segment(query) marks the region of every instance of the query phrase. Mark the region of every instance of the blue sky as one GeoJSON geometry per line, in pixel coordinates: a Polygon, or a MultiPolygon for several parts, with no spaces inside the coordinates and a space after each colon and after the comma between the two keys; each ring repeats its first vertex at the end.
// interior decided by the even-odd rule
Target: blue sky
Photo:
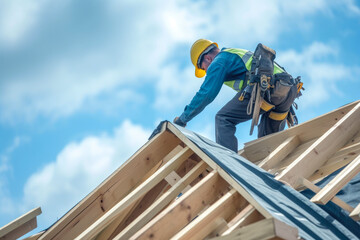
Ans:
{"type": "MultiPolygon", "coordinates": [[[[311,119],[360,98],[360,46],[360,2],[350,0],[258,1],[195,1],[185,0],[163,1],[105,0],[101,1],[49,0],[0,0],[0,227],[33,208],[40,206],[43,212],[38,218],[37,232],[51,225],[116,169],[146,142],[152,131],[161,120],[170,120],[181,114],[203,81],[195,77],[189,54],[192,43],[199,38],[207,38],[217,42],[220,47],[235,47],[254,50],[259,41],[277,50],[276,61],[294,76],[301,75],[306,89],[303,96],[296,101],[300,107],[297,112],[300,123],[311,119]]],[[[214,115],[235,93],[225,85],[216,100],[188,124],[189,129],[214,139],[214,115]]],[[[249,136],[249,122],[238,127],[237,135],[240,144],[255,139],[256,134],[249,136]]]]}

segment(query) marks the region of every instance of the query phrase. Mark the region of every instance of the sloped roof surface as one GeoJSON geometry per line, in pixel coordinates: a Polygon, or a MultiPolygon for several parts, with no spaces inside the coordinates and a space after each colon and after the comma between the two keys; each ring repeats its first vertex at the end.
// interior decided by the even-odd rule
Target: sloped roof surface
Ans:
{"type": "MultiPolygon", "coordinates": [[[[233,152],[219,145],[204,137],[179,126],[177,127],[185,136],[193,142],[205,153],[231,176],[265,208],[276,218],[288,224],[299,228],[299,235],[305,239],[355,239],[360,238],[360,228],[349,230],[323,210],[300,193],[288,186],[274,179],[272,175],[233,152]]],[[[347,215],[343,217],[349,218],[347,215]]]]}
{"type": "MultiPolygon", "coordinates": [[[[347,212],[343,209],[331,201],[324,205],[316,205],[324,210],[354,233],[355,235],[359,236],[360,226],[359,222],[357,222],[350,218],[347,212]]],[[[359,204],[360,200],[360,172],[346,185],[335,195],[339,198],[351,206],[355,208],[359,204]]],[[[341,168],[328,176],[316,184],[318,187],[323,188],[341,172],[344,168],[341,168]]],[[[315,193],[308,189],[304,190],[300,192],[309,199],[315,196],[315,193]]]]}

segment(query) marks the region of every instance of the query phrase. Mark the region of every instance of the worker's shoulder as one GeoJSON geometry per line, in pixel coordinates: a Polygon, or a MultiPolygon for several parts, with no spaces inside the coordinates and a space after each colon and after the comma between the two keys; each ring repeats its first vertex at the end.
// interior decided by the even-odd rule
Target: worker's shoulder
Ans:
{"type": "Polygon", "coordinates": [[[252,52],[250,51],[245,49],[239,48],[223,48],[222,47],[221,52],[224,52],[237,55],[240,54],[244,54],[248,52],[252,52]]]}
{"type": "Polygon", "coordinates": [[[238,54],[241,49],[233,48],[222,48],[218,55],[217,56],[218,59],[224,61],[232,61],[241,60],[241,58],[239,54],[238,54]]]}

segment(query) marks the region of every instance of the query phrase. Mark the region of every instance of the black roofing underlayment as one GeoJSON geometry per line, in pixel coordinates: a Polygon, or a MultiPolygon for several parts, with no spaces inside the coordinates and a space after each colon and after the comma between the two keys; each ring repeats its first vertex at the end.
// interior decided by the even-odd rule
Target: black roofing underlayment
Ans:
{"type": "MultiPolygon", "coordinates": [[[[264,208],[274,217],[287,224],[298,228],[300,237],[307,239],[360,239],[360,224],[354,221],[346,214],[340,213],[331,215],[317,205],[309,201],[307,197],[288,186],[274,179],[274,176],[232,151],[200,135],[179,126],[173,125],[177,128],[190,140],[195,144],[235,180],[264,208]],[[341,217],[341,221],[333,216],[341,217]]],[[[160,130],[162,125],[167,122],[162,122],[154,132],[150,138],[157,134],[160,130]]],[[[360,193],[357,197],[359,199],[360,193]]]]}
{"type": "MultiPolygon", "coordinates": [[[[349,229],[352,230],[354,229],[353,233],[359,236],[360,226],[358,222],[356,222],[349,217],[347,212],[343,209],[337,205],[330,201],[324,205],[317,205],[324,210],[329,214],[340,222],[349,229]]],[[[360,172],[344,187],[336,195],[337,197],[351,206],[355,208],[360,202],[360,172]]],[[[334,178],[343,168],[341,168],[328,176],[318,183],[316,185],[322,188],[334,178]]],[[[300,192],[310,200],[315,194],[315,193],[308,189],[300,192]]]]}

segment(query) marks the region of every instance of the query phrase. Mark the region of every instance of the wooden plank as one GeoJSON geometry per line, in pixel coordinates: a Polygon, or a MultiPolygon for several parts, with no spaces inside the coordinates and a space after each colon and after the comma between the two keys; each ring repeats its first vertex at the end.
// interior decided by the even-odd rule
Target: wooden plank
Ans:
{"type": "MultiPolygon", "coordinates": [[[[317,170],[309,177],[307,179],[312,182],[316,182],[327,176],[337,170],[343,167],[349,163],[355,158],[357,154],[360,154],[360,143],[354,142],[351,140],[349,141],[354,143],[352,144],[348,144],[342,148],[338,151],[330,158],[317,170]]],[[[281,173],[285,169],[308,148],[318,139],[314,139],[302,144],[298,147],[291,153],[279,164],[274,168],[267,171],[273,174],[277,175],[281,173]]]]}
{"type": "Polygon", "coordinates": [[[360,221],[360,204],[358,204],[354,210],[350,213],[350,217],[354,220],[356,221],[360,221]]]}
{"type": "MultiPolygon", "coordinates": [[[[357,154],[360,154],[360,131],[353,137],[349,140],[347,144],[333,155],[330,159],[325,162],[323,166],[318,169],[313,175],[307,178],[309,180],[313,182],[320,180],[335,171],[343,167],[353,160],[357,154]]],[[[282,171],[288,166],[308,148],[318,139],[316,138],[301,144],[299,147],[298,147],[291,153],[278,165],[274,169],[270,169],[269,172],[273,174],[278,175],[282,171]]]]}
{"type": "Polygon", "coordinates": [[[137,201],[136,201],[126,209],[113,221],[103,230],[96,236],[95,240],[112,239],[132,221],[138,216],[158,198],[158,196],[162,194],[164,190],[168,188],[168,183],[164,180],[159,183],[147,193],[137,201]]]}
{"type": "Polygon", "coordinates": [[[262,160],[269,154],[278,146],[289,137],[297,135],[301,142],[306,142],[312,139],[317,138],[323,134],[327,131],[360,102],[360,101],[356,101],[347,105],[330,112],[306,122],[300,124],[284,131],[279,132],[248,142],[244,144],[244,154],[248,160],[252,162],[256,162],[262,160]]]}
{"type": "MultiPolygon", "coordinates": [[[[166,177],[165,178],[166,181],[172,186],[173,186],[182,178],[174,171],[172,172],[166,177]]],[[[189,186],[187,186],[182,190],[182,194],[183,193],[187,191],[192,187],[188,185],[189,186]]]]}
{"type": "MultiPolygon", "coordinates": [[[[153,189],[147,193],[137,207],[126,220],[119,225],[118,226],[115,231],[113,231],[110,237],[99,238],[104,239],[113,238],[117,235],[128,225],[133,221],[149,207],[159,197],[168,190],[171,188],[168,184],[158,194],[157,189],[153,189]]],[[[198,162],[203,161],[196,155],[192,155],[191,158],[187,159],[177,170],[172,172],[177,173],[180,177],[184,177],[198,162]]],[[[208,171],[206,170],[190,184],[194,185],[204,177],[207,175],[208,171]]],[[[183,195],[187,190],[191,188],[188,186],[181,191],[183,195]]],[[[211,169],[209,166],[209,172],[211,169]]],[[[162,182],[166,182],[164,179],[162,182]]]]}
{"type": "Polygon", "coordinates": [[[274,218],[265,219],[241,228],[236,230],[229,234],[221,237],[213,238],[215,240],[229,240],[244,239],[248,240],[269,239],[275,239],[298,240],[298,229],[278,220],[274,218]]]}
{"type": "MultiPolygon", "coordinates": [[[[130,206],[119,216],[113,221],[103,230],[96,236],[95,240],[110,239],[114,238],[120,231],[124,229],[126,225],[127,225],[139,215],[142,213],[145,208],[149,206],[155,201],[158,196],[162,194],[164,190],[167,186],[166,181],[161,181],[161,182],[154,187],[154,188],[141,198],[130,206]]],[[[178,145],[169,153],[154,167],[148,172],[146,174],[140,182],[143,182],[152,175],[163,165],[171,159],[182,150],[184,150],[182,146],[178,145]]]]}
{"type": "Polygon", "coordinates": [[[295,188],[302,182],[298,181],[300,177],[306,178],[310,176],[319,168],[337,151],[344,146],[351,137],[355,135],[360,127],[360,103],[359,103],[323,135],[292,163],[279,175],[275,178],[288,183],[295,188]]]}
{"type": "Polygon", "coordinates": [[[345,147],[341,149],[332,157],[320,168],[311,176],[307,179],[312,182],[320,180],[325,177],[329,175],[339,169],[347,165],[356,158],[356,156],[360,154],[360,143],[356,143],[349,146],[345,147]]]}
{"type": "Polygon", "coordinates": [[[318,139],[313,139],[311,140],[310,140],[301,144],[290,153],[289,155],[273,168],[268,170],[268,172],[274,175],[278,175],[296,159],[308,148],[318,139]]]}
{"type": "Polygon", "coordinates": [[[20,226],[8,233],[7,234],[0,237],[1,240],[12,240],[17,239],[21,237],[27,233],[31,231],[37,227],[37,222],[36,218],[34,218],[24,223],[20,226]]]}
{"type": "Polygon", "coordinates": [[[129,239],[161,239],[168,240],[181,229],[189,223],[205,207],[209,204],[212,204],[220,194],[220,196],[226,193],[228,189],[227,190],[228,183],[221,178],[216,171],[213,171],[204,178],[178,199],[176,201],[166,208],[135,234],[129,239]]]}
{"type": "Polygon", "coordinates": [[[228,229],[228,225],[227,221],[223,218],[217,218],[211,223],[214,225],[210,231],[212,232],[205,238],[207,239],[219,236],[225,231],[228,229]]]}
{"type": "Polygon", "coordinates": [[[112,221],[125,209],[135,201],[145,194],[157,184],[167,175],[176,168],[180,166],[180,164],[190,157],[193,153],[191,149],[186,146],[183,150],[176,155],[168,162],[163,166],[154,174],[141,184],[134,190],[125,197],[112,208],[101,217],[77,237],[78,240],[83,239],[89,239],[93,238],[102,230],[112,221]]]}
{"type": "Polygon", "coordinates": [[[299,138],[295,135],[296,136],[291,136],[288,138],[282,143],[264,159],[258,166],[266,170],[268,170],[272,168],[281,161],[290,153],[297,147],[298,147],[300,143],[299,138]]]}
{"type": "Polygon", "coordinates": [[[167,129],[173,133],[182,141],[188,146],[204,161],[213,169],[217,171],[221,177],[240,193],[240,195],[244,197],[249,203],[250,204],[254,206],[260,213],[262,215],[266,218],[269,218],[273,216],[252,197],[248,192],[225,171],[218,165],[207,155],[200,149],[191,141],[180,131],[173,125],[170,123],[167,124],[167,129]]]}
{"type": "Polygon", "coordinates": [[[344,147],[347,148],[345,147],[349,147],[357,143],[360,143],[360,130],[359,130],[356,135],[352,138],[350,140],[344,147]]]}
{"type": "Polygon", "coordinates": [[[46,231],[42,231],[40,232],[25,238],[22,240],[36,240],[46,231]]]}
{"type": "Polygon", "coordinates": [[[170,189],[164,194],[148,208],[137,218],[133,221],[121,232],[113,239],[128,239],[135,233],[139,230],[147,223],[157,214],[169,203],[186,187],[207,168],[207,164],[203,162],[200,162],[182,178],[175,183],[171,189],[170,189]]]}
{"type": "Polygon", "coordinates": [[[233,227],[237,223],[246,216],[250,213],[256,210],[255,209],[252,205],[248,204],[250,205],[248,205],[244,208],[230,221],[229,220],[228,226],[229,228],[233,227]]]}
{"type": "Polygon", "coordinates": [[[165,177],[165,180],[172,186],[173,186],[182,178],[174,171],[172,171],[172,172],[168,174],[169,175],[165,177]]]}
{"type": "Polygon", "coordinates": [[[207,209],[190,223],[183,229],[170,239],[177,239],[181,240],[186,239],[202,239],[211,233],[212,230],[218,226],[218,222],[215,221],[218,219],[227,219],[235,213],[240,209],[242,204],[243,205],[247,203],[244,201],[236,190],[232,189],[207,209]]]}
{"type": "Polygon", "coordinates": [[[80,202],[44,233],[39,239],[73,239],[77,236],[116,204],[116,203],[125,196],[135,187],[140,184],[143,176],[158,163],[173,149],[180,143],[180,140],[167,131],[163,131],[149,141],[103,182],[80,202]]]}
{"type": "Polygon", "coordinates": [[[36,217],[42,213],[40,207],[33,209],[2,227],[0,229],[0,238],[3,239],[15,239],[20,237],[24,235],[37,227],[36,217]]]}
{"type": "MultiPolygon", "coordinates": [[[[350,213],[355,209],[349,205],[345,202],[343,201],[339,198],[335,196],[336,197],[333,197],[331,201],[337,205],[350,213]]],[[[321,188],[312,183],[306,179],[302,178],[304,179],[301,179],[302,183],[302,185],[309,189],[315,193],[318,193],[321,189],[321,188]]]]}
{"type": "Polygon", "coordinates": [[[228,229],[221,234],[221,236],[224,236],[229,234],[234,231],[234,230],[246,225],[248,225],[257,221],[264,219],[264,217],[251,205],[249,205],[241,211],[235,218],[228,223],[228,229]]]}
{"type": "Polygon", "coordinates": [[[319,204],[325,204],[333,198],[348,182],[360,172],[360,155],[348,165],[334,178],[315,195],[311,200],[313,202],[319,204]]]}

